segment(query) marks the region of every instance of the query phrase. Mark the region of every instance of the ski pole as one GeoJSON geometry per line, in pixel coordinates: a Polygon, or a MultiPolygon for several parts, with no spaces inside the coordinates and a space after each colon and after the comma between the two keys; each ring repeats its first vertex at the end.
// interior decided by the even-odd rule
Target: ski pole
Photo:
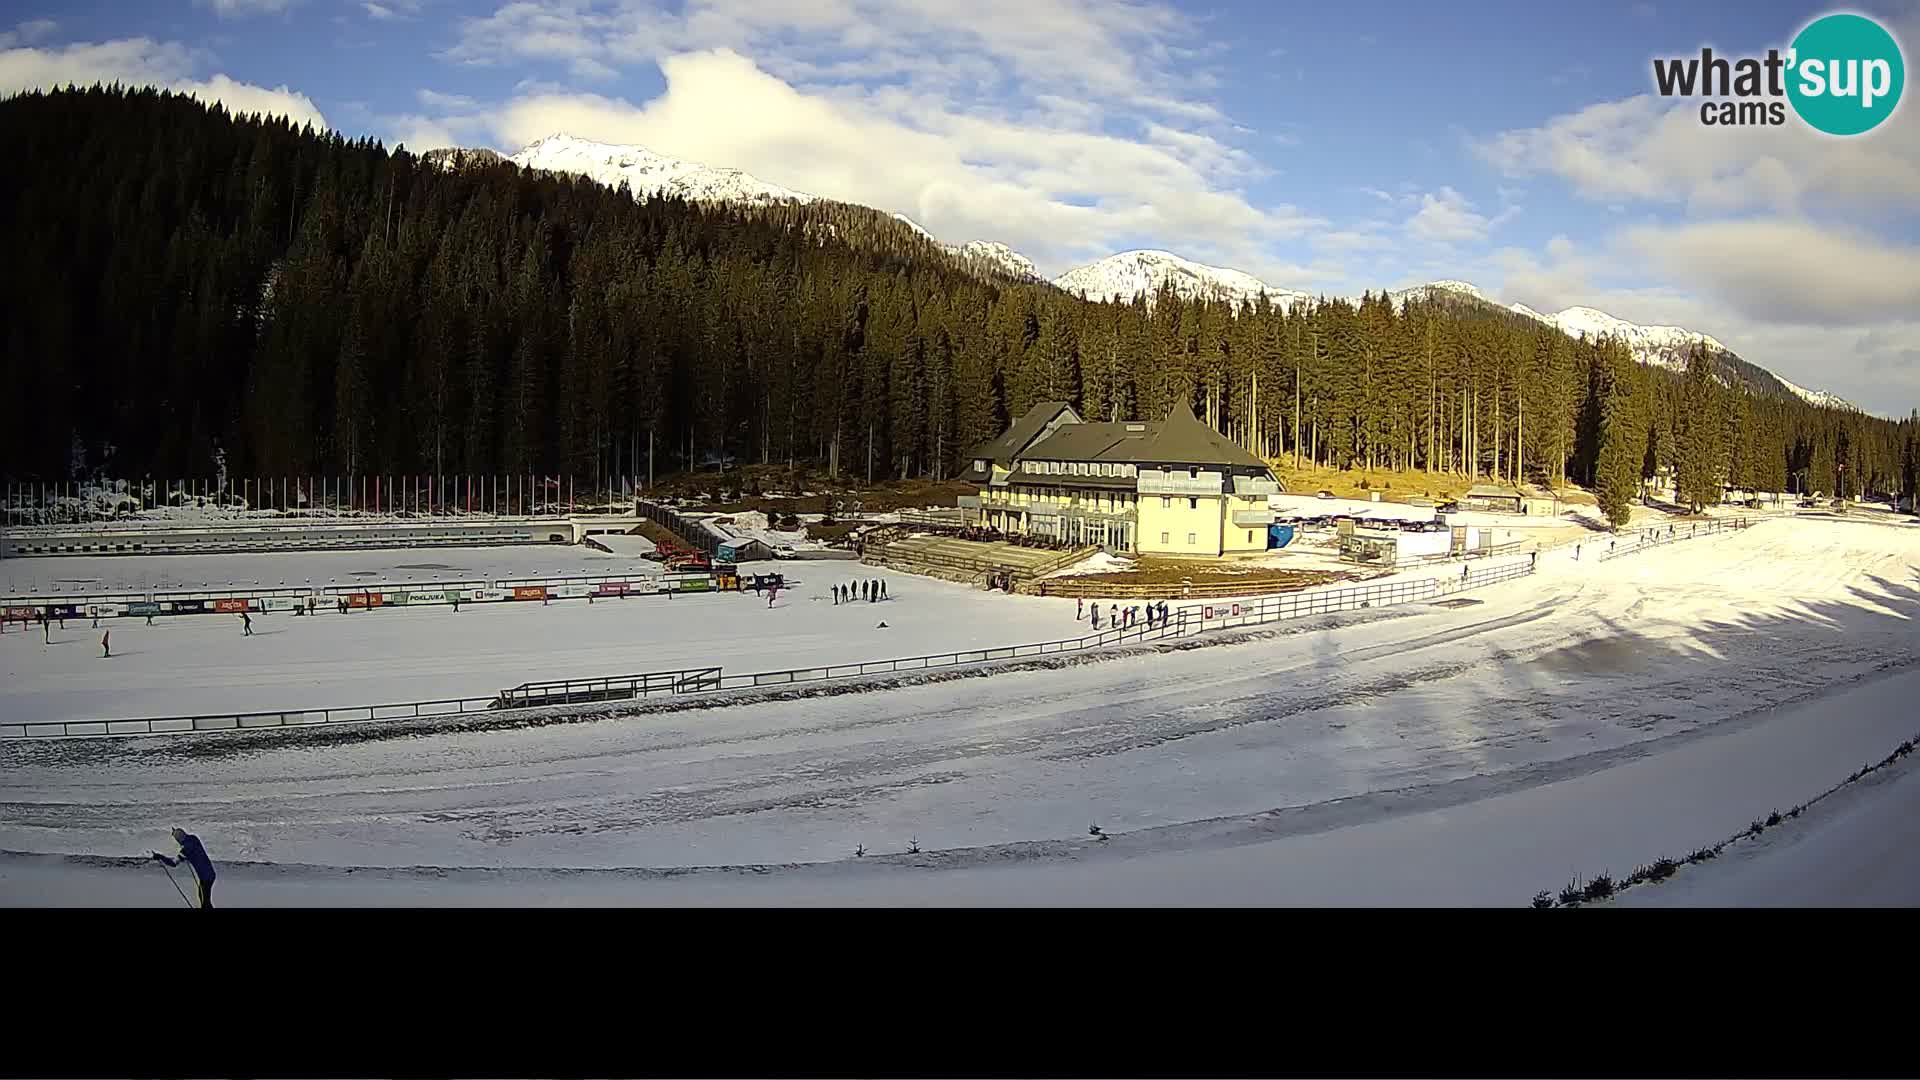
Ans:
{"type": "Polygon", "coordinates": [[[190,908],[195,907],[192,902],[180,888],[176,880],[172,877],[170,868],[166,867],[165,863],[159,863],[169,880],[176,890],[185,904],[190,908]]]}

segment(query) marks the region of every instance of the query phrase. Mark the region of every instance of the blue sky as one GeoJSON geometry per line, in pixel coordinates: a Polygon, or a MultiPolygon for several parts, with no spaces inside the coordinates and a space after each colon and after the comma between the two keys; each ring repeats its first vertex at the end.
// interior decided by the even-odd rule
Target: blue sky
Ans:
{"type": "MultiPolygon", "coordinates": [[[[1920,399],[1920,129],[1910,104],[1871,136],[1834,141],[1799,127],[1709,130],[1689,108],[1653,97],[1649,61],[1656,55],[1763,53],[1830,8],[1802,3],[1371,3],[1174,3],[1163,0],[493,0],[159,0],[147,5],[26,0],[0,38],[0,92],[69,80],[153,82],[410,146],[487,145],[509,152],[554,130],[747,170],[776,184],[905,212],[946,240],[1004,240],[1053,274],[1121,249],[1148,246],[1247,271],[1281,287],[1344,293],[1450,277],[1545,311],[1584,303],[1640,323],[1674,323],[1705,332],[1799,383],[1833,390],[1876,411],[1903,413],[1920,399]]],[[[1909,43],[1920,39],[1920,3],[1885,0],[1860,6],[1909,43]]]]}

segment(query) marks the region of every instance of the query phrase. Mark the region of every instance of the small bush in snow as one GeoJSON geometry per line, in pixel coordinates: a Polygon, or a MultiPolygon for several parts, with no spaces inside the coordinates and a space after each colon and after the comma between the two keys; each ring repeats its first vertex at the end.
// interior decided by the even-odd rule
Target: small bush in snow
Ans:
{"type": "Polygon", "coordinates": [[[1558,896],[1559,902],[1564,906],[1573,906],[1580,903],[1584,894],[1577,879],[1563,887],[1558,896]]]}
{"type": "Polygon", "coordinates": [[[865,850],[863,845],[857,845],[854,854],[856,858],[863,858],[865,854],[865,850]]]}
{"type": "Polygon", "coordinates": [[[1583,898],[1589,901],[1604,900],[1612,896],[1615,890],[1615,885],[1609,874],[1602,873],[1588,882],[1584,891],[1583,898]]]}
{"type": "Polygon", "coordinates": [[[916,854],[920,853],[920,848],[916,837],[910,840],[909,848],[907,854],[916,854]]]}
{"type": "Polygon", "coordinates": [[[1553,908],[1555,901],[1553,894],[1547,890],[1541,890],[1534,895],[1530,906],[1536,909],[1553,908]]]}
{"type": "Polygon", "coordinates": [[[1775,808],[1769,815],[1765,821],[1766,826],[1770,827],[1778,825],[1782,820],[1782,814],[1775,808]]]}

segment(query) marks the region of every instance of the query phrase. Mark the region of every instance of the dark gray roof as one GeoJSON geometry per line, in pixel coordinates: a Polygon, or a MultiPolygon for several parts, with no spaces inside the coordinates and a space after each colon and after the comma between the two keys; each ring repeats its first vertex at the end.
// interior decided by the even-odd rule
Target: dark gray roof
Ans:
{"type": "Polygon", "coordinates": [[[971,459],[1008,463],[1021,454],[1028,446],[1063,410],[1071,413],[1070,404],[1058,401],[1043,401],[1036,404],[1012,424],[1004,434],[977,446],[970,455],[971,459]]]}
{"type": "Polygon", "coordinates": [[[1186,402],[1178,402],[1163,421],[1065,424],[1018,455],[1022,458],[1069,461],[1089,461],[1152,464],[1224,465],[1267,470],[1267,464],[1197,419],[1186,402]]]}

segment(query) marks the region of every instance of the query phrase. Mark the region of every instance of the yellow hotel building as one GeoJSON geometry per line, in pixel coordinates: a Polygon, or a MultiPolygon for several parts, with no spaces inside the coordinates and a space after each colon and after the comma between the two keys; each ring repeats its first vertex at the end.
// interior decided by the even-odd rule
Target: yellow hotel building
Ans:
{"type": "Polygon", "coordinates": [[[1264,551],[1273,515],[1266,496],[1283,490],[1266,463],[1198,420],[1185,402],[1176,404],[1164,421],[1088,423],[1063,402],[1042,402],[1018,419],[1003,435],[974,449],[970,469],[960,477],[982,486],[981,495],[960,498],[969,521],[1013,534],[1037,534],[1125,553],[1210,557],[1264,551]]]}

